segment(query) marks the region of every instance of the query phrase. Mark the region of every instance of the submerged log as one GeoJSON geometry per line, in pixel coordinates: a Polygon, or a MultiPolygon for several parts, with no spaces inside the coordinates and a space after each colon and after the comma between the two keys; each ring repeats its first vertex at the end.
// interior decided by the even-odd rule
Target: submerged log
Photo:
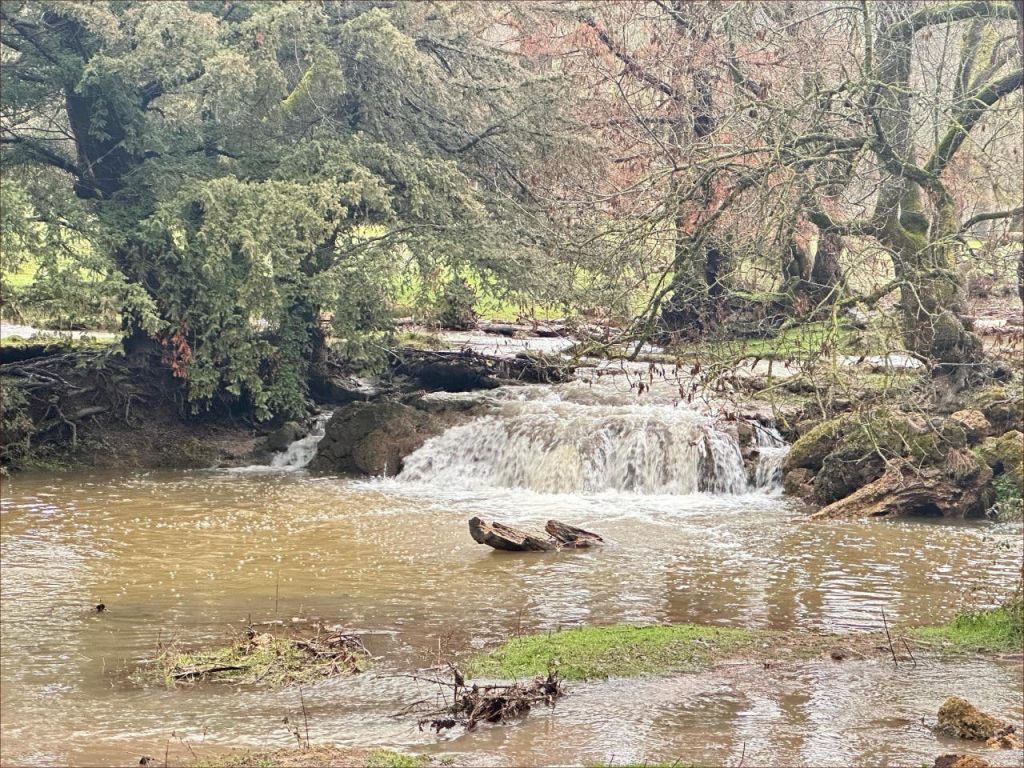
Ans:
{"type": "Polygon", "coordinates": [[[560,542],[564,548],[584,548],[603,543],[602,537],[591,532],[550,519],[546,524],[545,531],[560,542]]]}
{"type": "Polygon", "coordinates": [[[476,542],[490,546],[495,549],[506,551],[555,551],[565,548],[584,548],[603,543],[603,539],[598,535],[554,520],[548,521],[545,528],[547,535],[535,534],[498,523],[485,521],[478,517],[472,517],[469,522],[470,534],[476,542]]]}
{"type": "Polygon", "coordinates": [[[481,544],[485,544],[499,550],[510,551],[552,551],[558,548],[557,544],[551,539],[539,536],[495,522],[487,522],[478,517],[472,517],[469,522],[470,533],[474,540],[481,544]]]}

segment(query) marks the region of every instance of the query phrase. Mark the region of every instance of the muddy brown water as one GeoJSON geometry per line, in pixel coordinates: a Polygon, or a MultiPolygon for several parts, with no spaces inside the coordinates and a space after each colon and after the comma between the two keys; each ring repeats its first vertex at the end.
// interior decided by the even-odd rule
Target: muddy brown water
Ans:
{"type": "Polygon", "coordinates": [[[916,667],[869,660],[731,664],[707,674],[568,684],[569,694],[553,710],[535,711],[519,723],[439,736],[418,730],[414,720],[391,715],[428,690],[402,675],[433,663],[441,651],[487,649],[513,634],[586,624],[681,622],[847,633],[880,629],[882,607],[891,624],[910,625],[948,620],[963,604],[982,604],[1013,584],[1021,562],[1021,526],[983,522],[945,525],[927,521],[811,524],[779,497],[767,493],[727,496],[554,495],[492,489],[459,490],[387,480],[366,482],[284,473],[206,471],[20,476],[3,480],[1,761],[6,765],[133,765],[145,754],[180,765],[202,751],[295,744],[282,719],[300,717],[298,693],[225,687],[137,688],[127,674],[164,644],[220,642],[244,621],[316,615],[361,631],[378,659],[373,672],[303,687],[312,741],[453,756],[458,764],[531,765],[674,761],[739,765],[918,765],[965,746],[938,738],[926,727],[944,697],[957,693],[999,716],[1021,723],[1023,689],[1019,659],[969,658],[954,664],[923,658],[916,667]],[[474,514],[526,525],[556,517],[601,533],[610,541],[601,551],[523,555],[495,553],[470,541],[465,521],[474,514]]]}

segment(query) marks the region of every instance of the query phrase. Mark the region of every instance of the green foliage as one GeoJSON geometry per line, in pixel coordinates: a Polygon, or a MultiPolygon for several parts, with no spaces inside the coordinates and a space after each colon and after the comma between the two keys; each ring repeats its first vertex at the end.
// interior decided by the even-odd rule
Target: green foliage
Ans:
{"type": "Polygon", "coordinates": [[[998,608],[960,613],[952,622],[938,626],[909,629],[910,634],[927,641],[936,642],[956,650],[1019,651],[1024,647],[1024,609],[1019,592],[1016,597],[998,608]]]}
{"type": "Polygon", "coordinates": [[[35,428],[29,412],[29,404],[24,394],[12,379],[4,377],[0,379],[0,433],[0,463],[18,465],[28,456],[31,449],[31,438],[35,428]]]}
{"type": "Polygon", "coordinates": [[[430,759],[423,756],[408,755],[384,749],[372,751],[366,762],[366,768],[422,768],[430,764],[430,759]]]}
{"type": "Polygon", "coordinates": [[[212,3],[48,3],[35,0],[8,9],[1,20],[9,63],[3,70],[3,113],[13,119],[0,156],[5,171],[2,272],[13,277],[31,262],[37,268],[7,313],[48,322],[115,326],[123,318],[131,330],[142,330],[165,348],[164,361],[185,384],[194,409],[219,401],[246,403],[262,418],[302,414],[310,370],[321,361],[325,344],[357,370],[379,368],[385,358],[395,277],[410,264],[422,275],[448,270],[511,283],[531,273],[530,263],[546,252],[539,236],[521,226],[528,197],[520,179],[550,160],[568,137],[536,134],[537,121],[555,115],[547,82],[499,47],[466,37],[463,7],[441,6],[428,15],[413,5],[388,8],[339,3],[235,3],[229,13],[212,3]],[[70,141],[52,143],[46,129],[54,120],[69,127],[70,141]]]}
{"type": "Polygon", "coordinates": [[[439,325],[443,328],[459,330],[465,330],[475,327],[477,316],[474,308],[477,298],[473,290],[464,279],[456,278],[446,285],[440,299],[438,318],[439,325]]]}
{"type": "Polygon", "coordinates": [[[489,654],[473,659],[469,671],[471,675],[504,678],[523,678],[546,673],[555,668],[564,679],[587,679],[655,674],[677,671],[696,671],[709,665],[719,658],[742,649],[753,641],[753,635],[748,630],[684,624],[664,626],[646,626],[616,625],[604,627],[588,627],[511,639],[489,654]]]}

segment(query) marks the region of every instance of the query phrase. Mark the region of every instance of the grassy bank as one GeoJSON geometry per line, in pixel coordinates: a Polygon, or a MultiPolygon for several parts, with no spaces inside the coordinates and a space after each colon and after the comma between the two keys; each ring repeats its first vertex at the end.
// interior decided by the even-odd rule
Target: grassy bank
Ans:
{"type": "Polygon", "coordinates": [[[1016,596],[998,608],[963,612],[950,622],[941,625],[915,628],[907,631],[911,636],[927,642],[940,644],[951,650],[974,651],[1024,651],[1024,605],[1019,591],[1016,596]]]}
{"type": "Polygon", "coordinates": [[[757,637],[750,630],[684,624],[680,625],[639,627],[627,625],[581,628],[515,638],[505,643],[490,653],[476,658],[470,664],[470,675],[500,678],[520,678],[547,673],[550,668],[557,669],[561,677],[568,680],[597,679],[615,676],[636,676],[681,671],[699,671],[720,659],[749,647],[757,637]]]}

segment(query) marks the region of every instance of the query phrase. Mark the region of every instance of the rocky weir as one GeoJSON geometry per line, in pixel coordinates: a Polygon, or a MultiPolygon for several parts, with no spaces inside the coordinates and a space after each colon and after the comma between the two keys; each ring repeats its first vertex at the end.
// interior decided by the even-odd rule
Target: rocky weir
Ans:
{"type": "Polygon", "coordinates": [[[774,429],[751,420],[720,420],[684,406],[639,403],[617,404],[582,399],[552,387],[507,387],[479,396],[434,395],[401,402],[386,400],[342,406],[329,420],[309,469],[316,472],[394,476],[408,482],[451,484],[524,489],[542,493],[597,493],[611,491],[644,494],[685,495],[695,493],[733,494],[778,488],[786,444],[774,429]]]}

